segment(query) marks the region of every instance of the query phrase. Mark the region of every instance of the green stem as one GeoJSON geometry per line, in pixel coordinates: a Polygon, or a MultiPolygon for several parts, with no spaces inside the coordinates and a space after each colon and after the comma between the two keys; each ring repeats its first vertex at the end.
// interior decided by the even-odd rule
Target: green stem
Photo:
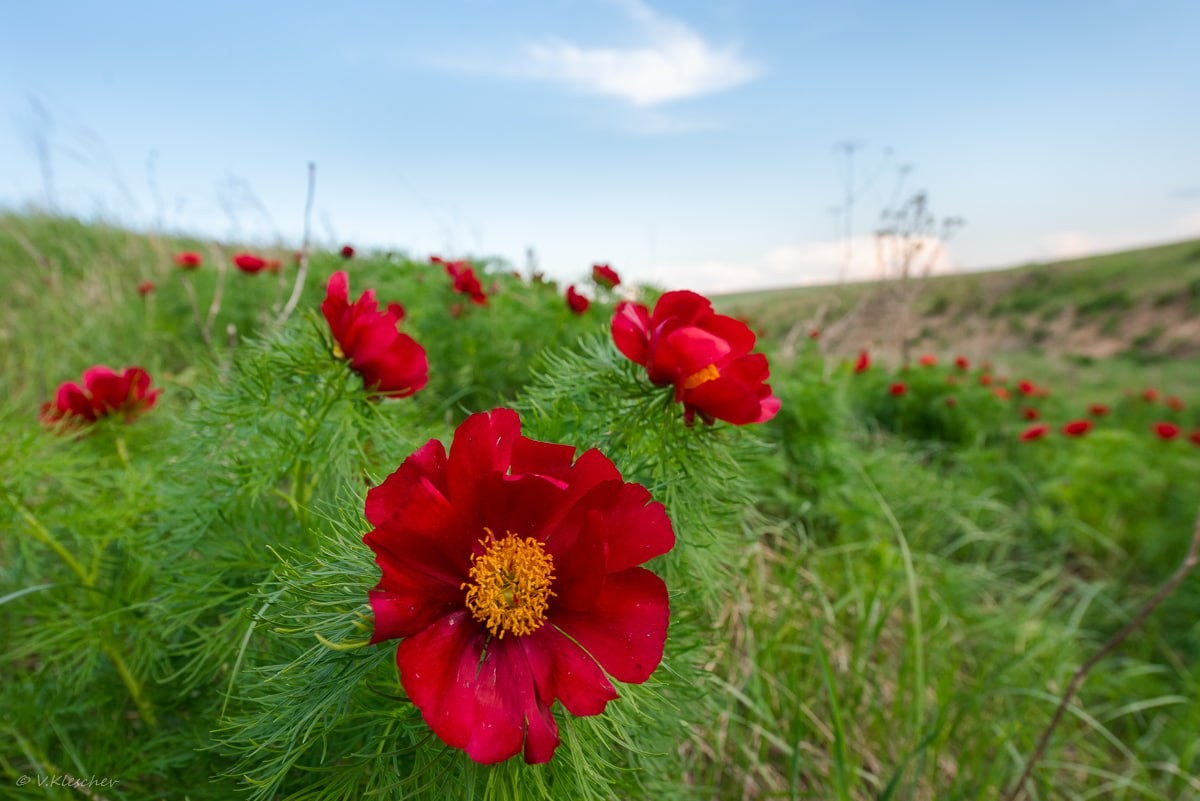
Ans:
{"type": "MultiPolygon", "coordinates": [[[[83,585],[90,588],[94,587],[95,581],[75,558],[32,513],[21,503],[9,495],[8,500],[32,531],[37,539],[51,548],[75,574],[83,585]]],[[[158,725],[153,709],[138,680],[129,669],[116,644],[111,640],[111,633],[102,635],[102,648],[113,664],[147,724],[153,727],[158,725]]]]}
{"type": "Polygon", "coordinates": [[[128,469],[130,465],[129,455],[125,443],[123,436],[116,436],[115,441],[117,454],[124,467],[128,469]]]}
{"type": "Polygon", "coordinates": [[[92,587],[94,582],[80,563],[75,558],[33,514],[19,501],[8,495],[9,502],[28,525],[36,538],[41,542],[52,549],[86,587],[92,587]]]}
{"type": "Polygon", "coordinates": [[[113,664],[134,701],[143,720],[152,728],[157,728],[157,719],[150,701],[146,696],[139,681],[133,674],[124,660],[116,644],[106,635],[102,641],[102,648],[113,664]]]}

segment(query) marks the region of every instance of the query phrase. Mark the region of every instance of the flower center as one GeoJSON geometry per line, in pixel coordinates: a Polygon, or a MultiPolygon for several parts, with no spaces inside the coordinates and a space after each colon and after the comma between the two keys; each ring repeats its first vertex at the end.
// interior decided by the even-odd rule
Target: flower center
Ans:
{"type": "Polygon", "coordinates": [[[471,554],[470,580],[459,587],[466,590],[466,605],[476,620],[485,624],[492,635],[502,639],[507,632],[520,636],[535,632],[545,621],[549,598],[556,594],[550,589],[554,578],[552,556],[545,552],[542,544],[532,537],[522,539],[509,531],[503,539],[496,539],[491,530],[484,528],[487,536],[479,542],[486,547],[482,554],[471,554]]]}
{"type": "Polygon", "coordinates": [[[683,384],[684,390],[691,390],[705,383],[715,380],[721,376],[715,364],[710,364],[704,368],[686,377],[683,384]]]}
{"type": "Polygon", "coordinates": [[[334,357],[340,359],[344,359],[346,355],[339,343],[335,339],[332,349],[332,353],[334,357]]]}

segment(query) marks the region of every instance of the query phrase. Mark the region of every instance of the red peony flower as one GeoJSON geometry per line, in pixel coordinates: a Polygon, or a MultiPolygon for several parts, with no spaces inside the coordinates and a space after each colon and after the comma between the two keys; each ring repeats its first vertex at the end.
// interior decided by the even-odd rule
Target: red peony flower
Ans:
{"type": "Polygon", "coordinates": [[[1093,428],[1093,423],[1087,419],[1080,419],[1069,422],[1065,424],[1062,430],[1065,435],[1073,437],[1078,437],[1086,434],[1093,428]]]}
{"type": "Polygon", "coordinates": [[[453,288],[455,292],[468,295],[473,303],[480,305],[486,305],[488,296],[484,292],[481,284],[472,267],[465,261],[444,261],[437,257],[431,257],[431,261],[442,264],[453,281],[453,288]]]}
{"type": "Polygon", "coordinates": [[[1038,389],[1033,382],[1027,380],[1023,380],[1019,382],[1017,387],[1020,394],[1027,396],[1033,395],[1037,393],[1038,389]]]}
{"type": "Polygon", "coordinates": [[[862,373],[869,369],[871,362],[868,351],[864,349],[865,350],[861,350],[854,367],[854,372],[857,374],[862,373]]]}
{"type": "Polygon", "coordinates": [[[946,406],[952,408],[956,407],[958,402],[955,396],[947,396],[944,401],[946,406]]]}
{"type": "Polygon", "coordinates": [[[1025,419],[1031,421],[1040,419],[1040,414],[1037,409],[1030,407],[1023,409],[1022,413],[1025,419]]]}
{"type": "Polygon", "coordinates": [[[61,423],[91,423],[110,415],[122,415],[127,423],[155,405],[160,389],[150,389],[151,379],[144,369],[137,367],[128,367],[119,375],[106,366],[99,365],[87,369],[82,375],[82,386],[73,382],[65,382],[58,387],[54,401],[42,404],[40,418],[45,425],[61,423]]]}
{"type": "Polygon", "coordinates": [[[1049,432],[1049,426],[1042,424],[1034,424],[1025,429],[1018,438],[1022,441],[1033,441],[1045,437],[1049,432]]]}
{"type": "Polygon", "coordinates": [[[715,313],[708,299],[691,291],[674,291],[661,295],[652,313],[643,305],[627,301],[618,304],[611,325],[614,342],[623,355],[646,368],[651,381],[659,386],[674,385],[676,402],[684,403],[685,419],[691,424],[697,411],[707,424],[719,419],[737,425],[769,421],[778,411],[780,403],[765,382],[769,375],[768,359],[760,353],[751,353],[756,341],[754,333],[744,324],[731,317],[715,313]]]}
{"type": "Polygon", "coordinates": [[[672,549],[676,538],[664,509],[641,484],[626,483],[610,460],[594,448],[575,458],[575,447],[523,438],[517,413],[507,408],[470,416],[456,431],[448,456],[441,442],[430,439],[366,497],[365,515],[374,527],[364,538],[383,574],[369,598],[374,615],[373,643],[401,637],[396,656],[402,686],[436,736],[478,762],[490,765],[523,751],[528,764],[551,760],[559,741],[552,705],[556,698],[574,716],[599,715],[618,695],[608,677],[629,683],[644,683],[661,661],[669,617],[668,592],[662,579],[639,565],[672,549]]]}
{"type": "Polygon", "coordinates": [[[233,261],[236,267],[244,273],[253,274],[263,271],[269,267],[268,261],[254,254],[246,253],[240,253],[233,256],[233,261]]]}
{"type": "Polygon", "coordinates": [[[1200,446],[1200,428],[1199,428],[1192,431],[1188,438],[1191,443],[1195,445],[1200,446]]]}
{"type": "Polygon", "coordinates": [[[1158,422],[1153,425],[1153,432],[1163,441],[1169,441],[1174,439],[1179,435],[1181,430],[1179,426],[1170,422],[1158,422]]]}
{"type": "Polygon", "coordinates": [[[979,377],[979,382],[981,386],[989,386],[993,383],[993,379],[991,375],[987,373],[982,373],[979,377]]]}
{"type": "Polygon", "coordinates": [[[1159,393],[1157,389],[1151,388],[1147,388],[1142,391],[1141,396],[1143,400],[1153,403],[1159,398],[1159,393]]]}
{"type": "Polygon", "coordinates": [[[938,362],[937,357],[931,354],[925,354],[919,357],[919,362],[921,366],[928,367],[936,366],[938,362]]]}
{"type": "Polygon", "coordinates": [[[814,328],[810,330],[808,337],[812,340],[819,340],[821,333],[819,329],[814,328]]]}
{"type": "Polygon", "coordinates": [[[155,284],[151,281],[148,280],[140,282],[137,286],[137,292],[143,297],[149,294],[155,290],[155,284]]]}
{"type": "Polygon", "coordinates": [[[566,301],[571,311],[577,314],[583,314],[590,307],[590,302],[588,298],[576,292],[574,285],[570,285],[566,292],[566,301]]]}
{"type": "Polygon", "coordinates": [[[1107,415],[1111,409],[1107,405],[1096,403],[1093,404],[1089,405],[1088,410],[1090,415],[1094,417],[1101,417],[1107,415]]]}
{"type": "Polygon", "coordinates": [[[336,357],[348,359],[353,369],[362,375],[365,387],[389,397],[408,397],[424,387],[428,379],[428,365],[425,350],[409,336],[398,331],[396,325],[404,318],[404,310],[399,304],[390,303],[385,311],[378,311],[374,289],[366,290],[354,304],[349,303],[347,273],[339,270],[331,276],[327,285],[327,294],[321,308],[335,339],[333,352],[336,357]]]}
{"type": "Polygon", "coordinates": [[[967,358],[962,356],[957,356],[954,361],[955,367],[960,370],[965,371],[969,370],[969,362],[967,358]]]}
{"type": "Polygon", "coordinates": [[[608,264],[594,264],[592,270],[592,278],[595,283],[610,288],[614,288],[620,284],[621,280],[617,272],[611,268],[608,264]]]}
{"type": "Polygon", "coordinates": [[[350,245],[344,245],[340,250],[340,255],[344,260],[348,260],[352,259],[355,255],[355,249],[350,245]]]}
{"type": "Polygon", "coordinates": [[[895,382],[889,388],[889,393],[894,396],[900,397],[906,394],[907,390],[906,384],[902,382],[895,382]]]}
{"type": "Polygon", "coordinates": [[[1010,399],[1010,393],[1006,388],[1001,386],[993,388],[993,394],[998,398],[1006,401],[1010,399]]]}
{"type": "Polygon", "coordinates": [[[193,270],[199,267],[202,263],[202,258],[199,253],[191,251],[184,251],[175,255],[174,260],[179,268],[187,270],[193,270]]]}
{"type": "Polygon", "coordinates": [[[1185,407],[1184,403],[1178,396],[1169,396],[1164,400],[1167,407],[1174,411],[1182,411],[1185,407]]]}

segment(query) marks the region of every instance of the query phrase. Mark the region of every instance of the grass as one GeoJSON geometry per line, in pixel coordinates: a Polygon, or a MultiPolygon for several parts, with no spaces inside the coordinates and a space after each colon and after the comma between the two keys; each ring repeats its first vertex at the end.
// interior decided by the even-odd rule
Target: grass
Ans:
{"type": "MultiPolygon", "coordinates": [[[[9,646],[0,660],[0,767],[11,798],[58,797],[22,776],[77,775],[121,780],[94,792],[105,799],[350,798],[974,799],[1000,797],[1020,773],[1070,676],[1176,566],[1200,506],[1200,448],[1149,433],[1160,419],[1200,429],[1200,360],[1165,348],[1200,272],[1196,242],[998,273],[931,279],[912,305],[918,347],[938,340],[940,365],[905,367],[883,333],[854,312],[878,287],[807,289],[719,299],[762,325],[781,413],[764,426],[688,428],[607,341],[612,298],[601,295],[587,316],[571,315],[557,287],[518,280],[496,265],[484,279],[495,290],[486,308],[460,308],[440,269],[383,254],[316,253],[298,313],[281,325],[272,311],[294,274],[224,275],[226,297],[209,342],[200,334],[182,281],[188,280],[205,310],[233,245],[135,233],[69,220],[10,215],[0,219],[0,291],[15,301],[0,325],[4,369],[0,381],[0,635],[9,646]],[[573,718],[558,709],[564,741],[551,765],[480,767],[438,744],[402,692],[387,646],[361,647],[365,594],[379,575],[362,543],[362,494],[429,437],[445,437],[468,412],[515,404],[537,438],[600,447],[668,507],[681,545],[655,566],[672,588],[672,627],[664,664],[644,686],[619,685],[622,698],[600,717],[573,718]],[[406,305],[405,329],[428,349],[431,384],[407,401],[367,403],[354,374],[332,357],[319,307],[327,274],[347,268],[354,295],[369,287],[406,305]],[[95,362],[144,365],[165,390],[161,404],[134,425],[101,425],[87,438],[56,436],[37,425],[37,406],[95,362]],[[1067,348],[1066,309],[1083,331],[1109,314],[1133,317],[1149,306],[1161,312],[1149,328],[1124,320],[1113,356],[1067,348]],[[1041,335],[1039,345],[980,336],[995,310],[1041,335]],[[1096,401],[1112,408],[1084,438],[1058,433],[1096,401]],[[182,248],[204,252],[207,264],[186,280],[170,259],[182,248]],[[1052,428],[1045,440],[1020,442],[1027,407],[1052,428]],[[1011,393],[1004,401],[981,382],[983,357],[1011,393]],[[875,361],[856,375],[845,358],[868,346],[875,361]],[[788,337],[820,316],[821,340],[788,337]],[[1048,396],[1021,396],[1018,378],[1049,389],[1048,396]],[[959,370],[948,359],[968,350],[974,364],[959,370]],[[146,278],[158,286],[146,299],[134,290],[146,278]]],[[[1088,679],[1033,777],[1032,799],[1176,799],[1200,796],[1200,584],[1193,578],[1088,679]]]]}

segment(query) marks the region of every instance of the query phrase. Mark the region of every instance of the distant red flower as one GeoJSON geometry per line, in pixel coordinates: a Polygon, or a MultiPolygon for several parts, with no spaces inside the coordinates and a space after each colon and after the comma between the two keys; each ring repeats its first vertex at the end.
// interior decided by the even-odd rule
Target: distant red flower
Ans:
{"type": "Polygon", "coordinates": [[[1157,389],[1151,388],[1147,388],[1142,391],[1141,396],[1143,400],[1153,403],[1158,400],[1160,394],[1157,389]]]}
{"type": "Polygon", "coordinates": [[[453,261],[446,261],[436,257],[431,257],[431,261],[443,265],[448,275],[452,278],[454,291],[469,296],[471,301],[479,305],[487,305],[487,296],[482,287],[481,283],[469,263],[463,260],[453,261]]]}
{"type": "Polygon", "coordinates": [[[1169,396],[1164,400],[1167,407],[1174,411],[1182,411],[1185,407],[1184,403],[1178,396],[1169,396]]]}
{"type": "Polygon", "coordinates": [[[1040,414],[1036,408],[1028,407],[1022,410],[1022,413],[1024,418],[1031,421],[1040,419],[1040,414]]]}
{"type": "Polygon", "coordinates": [[[82,376],[82,386],[73,382],[65,382],[58,387],[54,401],[42,404],[40,416],[43,423],[50,426],[59,423],[91,423],[109,415],[122,415],[127,423],[132,421],[155,404],[160,390],[150,388],[151,379],[144,369],[137,367],[128,367],[119,375],[106,366],[98,365],[85,370],[82,376]]]}
{"type": "Polygon", "coordinates": [[[590,307],[590,302],[588,298],[578,293],[575,289],[574,285],[570,285],[566,292],[566,301],[571,311],[577,314],[583,314],[590,307]]]}
{"type": "Polygon", "coordinates": [[[1008,390],[1004,387],[994,387],[992,391],[995,396],[1000,399],[1006,401],[1010,399],[1010,394],[1008,390]]]}
{"type": "Polygon", "coordinates": [[[180,269],[193,270],[199,267],[202,263],[202,258],[199,253],[191,251],[184,251],[175,255],[174,260],[180,269]]]}
{"type": "Polygon", "coordinates": [[[1199,428],[1192,431],[1188,438],[1191,443],[1195,445],[1200,446],[1200,428],[1199,428]]]}
{"type": "Polygon", "coordinates": [[[366,387],[388,397],[408,397],[424,387],[428,379],[428,364],[425,350],[409,336],[398,331],[396,326],[404,318],[404,310],[399,304],[390,303],[385,311],[379,311],[374,290],[367,289],[354,304],[349,303],[347,274],[342,270],[331,275],[327,285],[327,294],[321,308],[335,340],[333,351],[335,357],[349,359],[352,368],[360,374],[366,387]]]}
{"type": "Polygon", "coordinates": [[[931,354],[925,354],[919,357],[919,365],[926,367],[930,367],[935,366],[938,362],[937,357],[931,354]]]}
{"type": "Polygon", "coordinates": [[[959,376],[952,374],[947,374],[945,377],[945,383],[949,385],[958,385],[959,381],[959,376]]]}
{"type": "Polygon", "coordinates": [[[1080,419],[1069,422],[1065,424],[1062,430],[1065,435],[1073,437],[1078,437],[1086,434],[1093,428],[1093,423],[1087,419],[1080,419]]]}
{"type": "Polygon", "coordinates": [[[1049,426],[1042,424],[1034,424],[1025,429],[1018,438],[1022,441],[1033,441],[1045,437],[1050,431],[1049,426]]]}
{"type": "Polygon", "coordinates": [[[962,356],[955,357],[954,363],[956,368],[963,371],[967,371],[969,368],[969,362],[967,358],[962,356]]]}
{"type": "Polygon", "coordinates": [[[957,400],[955,396],[947,396],[945,399],[945,405],[948,407],[953,408],[957,406],[957,400]]]}
{"type": "Polygon", "coordinates": [[[356,252],[353,246],[346,244],[340,250],[340,255],[345,261],[354,258],[356,252]]]}
{"type": "Polygon", "coordinates": [[[253,274],[263,271],[269,267],[268,261],[254,254],[246,253],[240,253],[233,256],[233,261],[236,267],[244,273],[253,274]]]}
{"type": "Polygon", "coordinates": [[[457,429],[448,453],[439,440],[429,440],[366,496],[365,516],[374,527],[364,538],[383,574],[369,597],[374,619],[373,643],[401,637],[396,656],[401,685],[437,737],[481,764],[499,763],[523,751],[526,763],[550,761],[560,740],[552,706],[556,697],[573,716],[598,715],[618,696],[608,676],[627,683],[644,683],[661,662],[669,618],[668,591],[662,579],[640,565],[672,549],[676,539],[664,507],[641,485],[626,482],[610,460],[594,448],[577,457],[573,446],[526,439],[515,410],[499,409],[470,416],[457,429]]]}
{"type": "Polygon", "coordinates": [[[989,386],[993,383],[993,379],[991,375],[987,373],[982,373],[979,377],[979,382],[981,386],[989,386]]]}
{"type": "Polygon", "coordinates": [[[860,351],[854,367],[854,372],[857,374],[862,373],[869,369],[871,362],[868,351],[864,349],[860,351]]]}
{"type": "Polygon", "coordinates": [[[906,384],[902,382],[895,382],[889,386],[889,393],[893,396],[900,397],[906,394],[907,390],[906,384]]]}
{"type": "Polygon", "coordinates": [[[596,284],[610,288],[614,288],[620,284],[621,280],[617,272],[611,268],[608,264],[594,264],[592,270],[592,279],[596,284]]]}
{"type": "Polygon", "coordinates": [[[461,317],[464,312],[464,306],[460,303],[452,303],[449,308],[449,313],[451,317],[457,319],[461,317]]]}
{"type": "Polygon", "coordinates": [[[1095,417],[1101,417],[1107,415],[1110,411],[1110,407],[1104,404],[1094,403],[1088,406],[1089,414],[1095,417]]]}
{"type": "Polygon", "coordinates": [[[1173,423],[1172,422],[1156,422],[1153,426],[1153,430],[1157,437],[1164,441],[1169,441],[1174,439],[1180,434],[1181,430],[1179,426],[1173,423]]]}
{"type": "Polygon", "coordinates": [[[270,272],[278,273],[281,268],[281,261],[277,259],[270,259],[266,261],[266,265],[265,269],[270,272]]]}
{"type": "Polygon", "coordinates": [[[812,340],[819,340],[821,333],[819,329],[815,328],[810,330],[808,337],[812,340]]]}
{"type": "Polygon", "coordinates": [[[137,286],[137,290],[140,296],[145,296],[151,293],[155,290],[155,284],[151,281],[147,280],[140,282],[137,286]]]}
{"type": "Polygon", "coordinates": [[[691,291],[673,291],[661,295],[652,314],[646,306],[626,301],[618,304],[611,325],[614,343],[627,358],[646,368],[650,380],[659,386],[674,385],[676,402],[683,403],[685,418],[690,424],[697,412],[706,424],[719,419],[737,425],[768,421],[778,412],[780,402],[765,382],[770,375],[766,357],[760,353],[751,353],[756,341],[754,333],[744,324],[731,317],[715,313],[708,299],[691,291]]]}
{"type": "Polygon", "coordinates": [[[1018,383],[1017,388],[1021,395],[1030,396],[1036,394],[1038,390],[1037,386],[1032,382],[1027,380],[1023,380],[1018,383]]]}

